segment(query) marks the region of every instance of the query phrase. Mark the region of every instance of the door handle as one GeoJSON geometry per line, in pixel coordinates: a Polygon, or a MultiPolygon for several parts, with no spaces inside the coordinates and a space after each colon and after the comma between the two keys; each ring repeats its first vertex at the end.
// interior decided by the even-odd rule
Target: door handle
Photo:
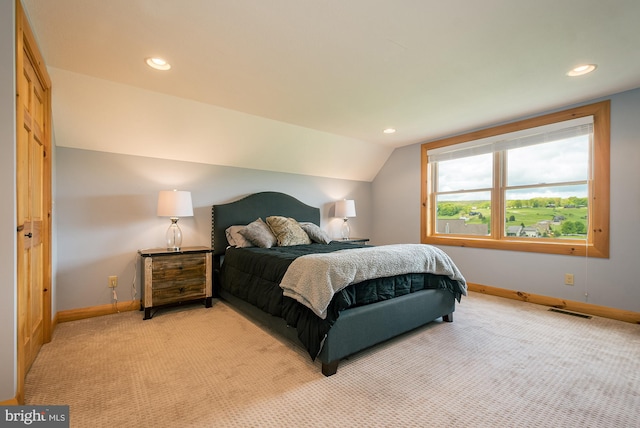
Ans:
{"type": "Polygon", "coordinates": [[[30,231],[29,233],[24,235],[25,237],[32,238],[33,236],[33,235],[30,231]]]}

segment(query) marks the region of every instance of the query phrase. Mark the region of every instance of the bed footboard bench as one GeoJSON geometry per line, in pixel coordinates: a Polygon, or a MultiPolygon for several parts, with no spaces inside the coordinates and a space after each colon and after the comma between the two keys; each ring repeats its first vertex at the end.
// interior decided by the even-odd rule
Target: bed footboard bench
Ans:
{"type": "Polygon", "coordinates": [[[429,289],[392,299],[365,306],[349,309],[342,312],[328,334],[318,358],[322,363],[322,371],[325,376],[335,374],[340,360],[350,355],[427,324],[439,318],[445,321],[452,320],[455,307],[455,297],[447,290],[439,290],[429,289]]]}

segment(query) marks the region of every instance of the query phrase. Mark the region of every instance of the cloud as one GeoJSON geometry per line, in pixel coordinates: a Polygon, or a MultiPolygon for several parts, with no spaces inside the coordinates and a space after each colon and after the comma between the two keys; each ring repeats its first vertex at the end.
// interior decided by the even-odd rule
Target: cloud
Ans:
{"type": "MultiPolygon", "coordinates": [[[[507,151],[507,186],[533,186],[529,188],[507,191],[507,199],[529,199],[537,197],[559,197],[566,198],[570,196],[586,197],[588,193],[587,182],[589,175],[589,142],[588,137],[583,136],[513,149],[507,151]],[[555,183],[558,186],[548,186],[555,183]]],[[[438,176],[439,192],[490,189],[493,185],[493,153],[438,162],[438,176]]],[[[476,192],[447,196],[446,200],[458,200],[481,199],[476,192]]]]}

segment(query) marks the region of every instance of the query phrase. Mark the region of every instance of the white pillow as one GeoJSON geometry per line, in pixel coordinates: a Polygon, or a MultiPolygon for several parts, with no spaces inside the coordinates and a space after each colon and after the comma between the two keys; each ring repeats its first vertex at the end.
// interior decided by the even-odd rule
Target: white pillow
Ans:
{"type": "Polygon", "coordinates": [[[225,233],[228,242],[230,246],[233,246],[239,248],[251,247],[254,245],[249,241],[239,232],[247,227],[243,225],[233,225],[226,229],[225,233]]]}

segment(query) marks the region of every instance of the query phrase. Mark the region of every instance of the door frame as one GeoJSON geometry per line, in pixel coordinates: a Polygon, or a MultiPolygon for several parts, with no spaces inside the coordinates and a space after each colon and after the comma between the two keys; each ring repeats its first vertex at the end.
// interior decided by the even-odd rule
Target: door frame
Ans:
{"type": "MultiPolygon", "coordinates": [[[[25,58],[25,52],[30,58],[36,73],[44,88],[44,153],[42,197],[43,209],[45,215],[42,226],[43,256],[43,297],[42,301],[43,333],[43,343],[50,342],[52,334],[51,297],[52,273],[52,240],[51,236],[52,216],[52,159],[51,130],[52,126],[51,107],[51,81],[46,69],[45,63],[39,49],[20,0],[16,0],[16,61],[16,115],[17,129],[21,129],[24,125],[24,112],[20,96],[20,87],[19,82],[22,77],[25,58]]],[[[19,404],[24,403],[24,382],[27,370],[23,346],[24,330],[20,327],[25,324],[21,318],[21,305],[25,298],[19,286],[21,279],[17,277],[16,286],[16,292],[18,305],[17,318],[16,344],[17,348],[17,374],[16,399],[19,404]]],[[[22,224],[18,226],[16,231],[18,242],[23,239],[21,231],[22,224]]],[[[19,132],[16,132],[16,144],[21,137],[19,132]]],[[[17,275],[21,275],[21,271],[17,271],[17,275]]],[[[21,257],[22,253],[16,256],[21,257]]]]}

